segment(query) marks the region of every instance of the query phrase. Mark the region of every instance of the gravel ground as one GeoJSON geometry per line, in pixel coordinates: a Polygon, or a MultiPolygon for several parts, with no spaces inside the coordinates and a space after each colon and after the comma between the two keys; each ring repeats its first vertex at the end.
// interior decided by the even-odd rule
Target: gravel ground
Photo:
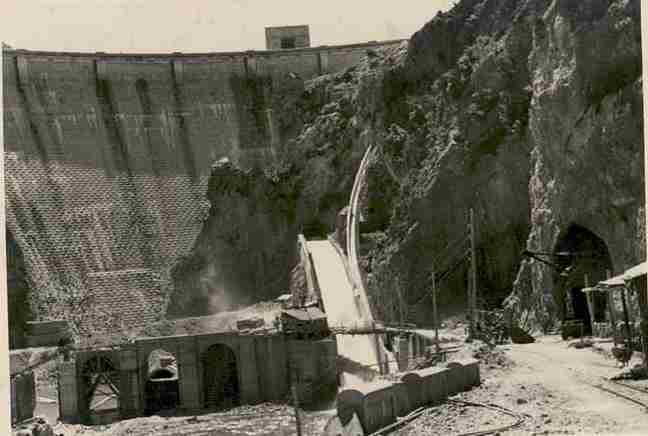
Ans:
{"type": "MultiPolygon", "coordinates": [[[[242,406],[226,412],[184,417],[164,417],[156,416],[126,420],[107,426],[87,427],[89,426],[58,424],[54,429],[56,434],[76,436],[114,435],[123,436],[143,436],[148,435],[173,436],[177,435],[190,436],[206,435],[223,436],[287,436],[296,435],[296,423],[293,409],[286,405],[266,404],[252,406],[242,406]]],[[[302,415],[303,427],[303,436],[320,434],[334,412],[313,412],[302,415]]]]}
{"type": "MultiPolygon", "coordinates": [[[[455,396],[456,400],[498,405],[511,410],[524,417],[524,422],[517,428],[499,431],[499,435],[538,435],[543,434],[592,435],[648,435],[648,415],[643,408],[590,386],[601,382],[601,377],[610,377],[621,373],[618,363],[611,356],[609,342],[596,341],[590,347],[580,348],[561,340],[557,335],[537,338],[536,343],[523,345],[504,345],[491,349],[479,341],[466,345],[452,358],[476,357],[480,359],[482,384],[471,391],[455,396]]],[[[186,435],[263,436],[296,434],[294,411],[287,405],[263,404],[255,406],[243,406],[230,411],[196,416],[139,418],[123,421],[107,426],[92,427],[58,424],[55,428],[56,435],[127,435],[132,436],[155,435],[186,435]]],[[[428,410],[408,425],[393,433],[398,436],[450,436],[507,426],[515,423],[517,418],[491,409],[450,401],[428,410]]],[[[333,415],[332,411],[304,414],[303,436],[319,434],[333,415]]],[[[648,387],[648,380],[629,382],[639,386],[648,387]]],[[[630,363],[630,368],[640,361],[641,356],[635,355],[630,363]]],[[[643,399],[639,393],[639,399],[648,403],[648,393],[643,399]]]]}
{"type": "MultiPolygon", "coordinates": [[[[502,346],[489,353],[475,343],[466,349],[479,356],[484,361],[481,367],[482,385],[455,398],[475,402],[499,405],[526,416],[522,425],[512,430],[500,431],[500,435],[529,435],[552,434],[587,435],[648,435],[648,416],[642,408],[612,395],[593,388],[591,384],[601,384],[601,377],[609,377],[620,372],[617,362],[610,358],[606,350],[611,345],[605,344],[578,349],[562,341],[556,335],[538,338],[535,344],[502,346]]],[[[409,425],[394,433],[399,436],[440,435],[450,436],[483,430],[494,429],[515,423],[515,418],[485,408],[458,404],[446,403],[429,410],[409,425]]],[[[640,357],[636,355],[630,365],[638,363],[640,357]]],[[[648,402],[648,394],[642,400],[648,402]]]]}

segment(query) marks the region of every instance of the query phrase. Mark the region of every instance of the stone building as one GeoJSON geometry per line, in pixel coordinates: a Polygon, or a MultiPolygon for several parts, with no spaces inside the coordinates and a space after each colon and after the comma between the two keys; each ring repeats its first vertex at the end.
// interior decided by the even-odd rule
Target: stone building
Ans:
{"type": "Polygon", "coordinates": [[[266,50],[274,50],[304,48],[310,47],[309,25],[299,25],[297,26],[268,27],[265,29],[266,35],[266,50]]]}
{"type": "MultiPolygon", "coordinates": [[[[330,338],[313,341],[294,340],[280,333],[259,335],[235,332],[136,338],[132,343],[115,347],[77,352],[75,358],[61,363],[59,368],[60,380],[60,419],[64,422],[78,422],[95,425],[153,413],[164,409],[166,413],[201,413],[268,401],[283,401],[290,393],[291,384],[297,384],[304,393],[319,390],[336,392],[336,341],[330,338]],[[314,379],[318,382],[315,388],[311,386],[314,379]]],[[[302,403],[307,403],[311,399],[304,395],[302,403]]]]}

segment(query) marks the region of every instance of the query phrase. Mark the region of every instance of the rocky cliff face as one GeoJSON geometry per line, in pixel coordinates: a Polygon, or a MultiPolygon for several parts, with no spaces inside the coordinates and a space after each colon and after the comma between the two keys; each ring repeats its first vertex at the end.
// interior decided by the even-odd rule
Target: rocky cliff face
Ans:
{"type": "MultiPolygon", "coordinates": [[[[570,286],[582,286],[586,274],[590,283],[605,277],[606,271],[619,272],[644,258],[643,231],[643,164],[639,1],[558,1],[465,0],[448,13],[436,16],[401,49],[370,53],[364,62],[344,73],[311,82],[302,101],[302,126],[284,158],[295,163],[304,180],[298,202],[332,229],[333,216],[314,200],[349,184],[331,181],[348,179],[367,143],[374,142],[382,151],[370,170],[368,179],[365,265],[378,319],[396,318],[399,298],[419,322],[426,322],[432,267],[437,273],[441,307],[445,315],[464,309],[468,270],[465,255],[469,211],[472,207],[476,216],[478,277],[480,304],[489,308],[507,301],[522,312],[530,308],[539,324],[560,312],[554,292],[559,286],[556,269],[521,257],[524,249],[548,253],[597,251],[601,261],[555,261],[562,270],[572,264],[570,286]]],[[[336,197],[332,203],[342,208],[344,198],[336,197]]]]}
{"type": "MultiPolygon", "coordinates": [[[[372,81],[382,73],[382,69],[371,70],[368,62],[338,74],[323,76],[308,82],[298,98],[286,101],[280,116],[279,134],[286,140],[278,144],[273,160],[252,169],[244,169],[226,160],[213,166],[206,194],[211,207],[194,247],[173,270],[174,291],[169,308],[169,316],[203,315],[275,297],[297,285],[290,277],[300,272],[291,270],[298,260],[297,235],[302,232],[309,238],[325,238],[334,230],[337,213],[348,201],[356,170],[372,131],[371,125],[358,110],[358,97],[373,94],[380,87],[368,86],[359,92],[360,82],[372,81]]],[[[375,105],[371,103],[363,106],[370,115],[375,105]]]]}
{"type": "MultiPolygon", "coordinates": [[[[182,145],[176,149],[183,179],[193,177],[190,162],[201,167],[201,182],[191,181],[194,207],[168,212],[171,217],[191,216],[192,225],[204,218],[192,246],[189,238],[173,271],[170,316],[199,315],[279,295],[289,289],[290,272],[296,261],[296,236],[300,231],[311,237],[323,237],[334,229],[336,214],[347,203],[356,170],[367,144],[376,144],[381,151],[369,171],[365,210],[363,261],[377,318],[389,320],[400,316],[397,301],[419,322],[429,322],[431,267],[437,272],[442,313],[448,315],[465,307],[467,268],[465,253],[469,209],[475,210],[479,295],[484,306],[508,303],[521,311],[530,310],[538,324],[559,313],[557,271],[537,262],[525,261],[520,254],[525,248],[540,252],[597,251],[601,262],[580,262],[569,282],[573,286],[603,278],[606,268],[616,273],[644,259],[643,157],[639,1],[464,0],[446,14],[439,14],[403,45],[368,50],[360,63],[346,70],[305,81],[284,77],[269,88],[261,76],[246,84],[230,80],[224,89],[235,96],[237,112],[227,113],[247,128],[223,130],[252,157],[255,141],[264,137],[264,153],[251,168],[238,165],[237,155],[207,170],[216,154],[191,152],[192,159],[181,157],[182,145]],[[256,106],[272,109],[266,120],[256,106]]],[[[125,141],[142,148],[155,125],[125,128],[125,141]]],[[[219,95],[203,87],[180,95],[183,106],[207,97],[216,101],[219,95]]],[[[174,121],[173,137],[200,146],[190,133],[198,127],[174,121]]],[[[140,106],[156,113],[165,102],[147,105],[147,91],[131,76],[140,106]]],[[[182,69],[173,66],[185,85],[211,83],[182,69]]],[[[13,204],[21,204],[24,184],[16,183],[13,204]]],[[[196,114],[219,114],[215,105],[195,108],[196,114]]],[[[15,221],[39,223],[37,214],[21,221],[19,211],[16,207],[15,221]]],[[[220,124],[199,122],[203,128],[216,131],[220,124]]],[[[26,128],[13,132],[17,142],[30,130],[26,128]]],[[[102,221],[94,218],[86,225],[98,229],[102,221]]],[[[25,101],[35,100],[31,88],[26,88],[25,101]]],[[[158,238],[153,234],[137,239],[153,243],[158,238]]],[[[43,171],[43,181],[58,173],[43,171]]],[[[141,122],[159,123],[152,115],[141,122]]]]}
{"type": "MultiPolygon", "coordinates": [[[[643,164],[639,2],[499,1],[465,1],[447,14],[438,16],[410,39],[407,60],[390,74],[391,82],[408,97],[387,100],[391,110],[385,122],[384,153],[402,168],[402,184],[382,247],[374,251],[371,267],[373,289],[382,295],[389,293],[389,286],[404,288],[415,302],[429,289],[431,264],[442,271],[453,262],[445,257],[444,245],[465,235],[468,209],[475,209],[477,232],[479,293],[486,304],[498,304],[513,291],[510,303],[520,310],[533,308],[539,322],[560,312],[552,293],[558,285],[556,270],[537,262],[524,262],[520,255],[523,248],[550,253],[568,246],[577,251],[579,246],[570,242],[574,228],[584,229],[607,249],[611,262],[589,269],[590,283],[604,278],[607,267],[616,273],[644,259],[643,230],[643,164]]],[[[441,301],[447,308],[464,303],[465,273],[460,266],[441,283],[441,301]]],[[[574,287],[584,277],[571,277],[574,287]]]]}

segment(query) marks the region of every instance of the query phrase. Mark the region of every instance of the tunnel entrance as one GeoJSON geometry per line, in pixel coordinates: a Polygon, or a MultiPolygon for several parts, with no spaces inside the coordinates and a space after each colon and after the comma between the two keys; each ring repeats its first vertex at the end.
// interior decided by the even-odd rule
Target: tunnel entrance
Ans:
{"type": "Polygon", "coordinates": [[[612,263],[607,246],[603,240],[587,228],[574,224],[569,227],[559,238],[554,251],[554,256],[557,269],[554,276],[555,287],[554,292],[555,301],[559,302],[560,316],[563,321],[579,321],[583,323],[584,335],[592,334],[590,308],[595,322],[606,322],[607,299],[604,293],[592,292],[589,302],[583,288],[594,285],[607,278],[607,273],[612,271],[612,263]]]}
{"type": "Polygon", "coordinates": [[[202,356],[203,372],[204,400],[205,408],[209,408],[222,409],[234,407],[240,405],[240,396],[237,364],[236,357],[231,348],[221,344],[216,344],[209,347],[202,356]]]}
{"type": "Polygon", "coordinates": [[[571,302],[573,313],[573,319],[582,320],[584,329],[584,334],[591,334],[591,320],[587,303],[586,294],[582,292],[582,288],[576,287],[570,290],[570,294],[571,302]]]}
{"type": "Polygon", "coordinates": [[[145,387],[145,414],[150,415],[163,411],[174,410],[179,403],[179,383],[177,363],[174,355],[163,350],[154,350],[149,354],[148,363],[148,376],[145,387]]]}

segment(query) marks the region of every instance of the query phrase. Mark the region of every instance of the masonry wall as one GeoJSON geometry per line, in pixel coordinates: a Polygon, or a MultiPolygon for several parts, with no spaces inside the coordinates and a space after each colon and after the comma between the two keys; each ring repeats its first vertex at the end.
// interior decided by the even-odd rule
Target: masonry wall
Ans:
{"type": "Polygon", "coordinates": [[[75,361],[62,362],[59,368],[60,412],[61,419],[65,422],[99,423],[117,419],[125,419],[144,415],[146,408],[145,386],[149,376],[148,359],[153,351],[162,350],[173,355],[176,360],[178,372],[179,396],[178,411],[189,413],[205,410],[204,393],[205,388],[203,358],[210,347],[217,344],[226,346],[235,356],[241,404],[254,404],[266,401],[282,402],[289,398],[291,383],[298,382],[303,405],[311,403],[313,392],[335,395],[337,384],[336,351],[335,340],[305,341],[286,340],[282,335],[243,335],[228,333],[215,333],[192,336],[175,336],[152,338],[140,338],[117,349],[105,349],[87,350],[77,353],[75,361]],[[85,393],[89,391],[88,379],[84,378],[84,368],[88,368],[93,359],[98,356],[109,360],[118,373],[119,402],[118,411],[111,416],[101,416],[89,411],[85,393]]]}
{"type": "Polygon", "coordinates": [[[288,342],[288,363],[290,383],[295,385],[298,391],[300,403],[307,406],[319,401],[329,401],[333,399],[337,390],[337,369],[336,365],[337,351],[337,343],[333,338],[317,341],[292,340],[288,342]]]}
{"type": "MultiPolygon", "coordinates": [[[[362,57],[368,48],[396,42],[282,51],[195,54],[141,55],[58,53],[4,50],[4,122],[7,213],[7,226],[25,258],[27,275],[36,291],[56,283],[67,283],[73,278],[86,287],[92,286],[91,273],[140,269],[163,272],[191,250],[209,207],[204,197],[211,165],[224,157],[243,167],[267,164],[283,141],[278,115],[284,99],[302,92],[305,80],[345,68],[362,57]]],[[[158,287],[152,274],[149,286],[158,287]]]]}

